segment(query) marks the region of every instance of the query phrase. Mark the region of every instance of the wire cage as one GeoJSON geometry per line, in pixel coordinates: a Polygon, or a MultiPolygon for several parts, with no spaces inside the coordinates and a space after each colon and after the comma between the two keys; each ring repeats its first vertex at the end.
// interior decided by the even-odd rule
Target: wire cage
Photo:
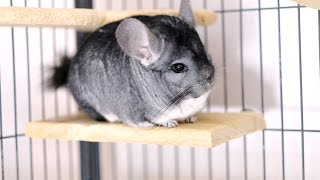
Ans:
{"type": "MultiPolygon", "coordinates": [[[[1,179],[36,179],[64,179],[68,180],[79,179],[145,179],[193,179],[265,179],[320,179],[320,155],[319,150],[320,144],[320,125],[319,121],[320,111],[320,11],[297,4],[290,0],[237,0],[229,1],[223,0],[207,1],[191,0],[192,8],[197,9],[208,9],[216,12],[218,16],[216,23],[208,27],[197,27],[198,32],[208,52],[212,57],[217,70],[214,90],[204,111],[219,112],[238,112],[248,108],[263,112],[267,125],[265,130],[232,140],[213,149],[120,143],[92,143],[71,141],[30,139],[25,136],[25,128],[27,123],[34,120],[46,119],[78,113],[78,109],[66,88],[48,92],[44,83],[51,66],[59,63],[59,57],[64,54],[71,56],[76,52],[76,47],[86,35],[70,28],[34,27],[0,27],[0,48],[1,52],[0,71],[0,130],[1,179]]],[[[55,8],[94,8],[100,10],[178,9],[180,0],[112,0],[104,1],[78,0],[74,2],[65,0],[5,0],[0,2],[0,6],[9,6],[55,8]]]]}

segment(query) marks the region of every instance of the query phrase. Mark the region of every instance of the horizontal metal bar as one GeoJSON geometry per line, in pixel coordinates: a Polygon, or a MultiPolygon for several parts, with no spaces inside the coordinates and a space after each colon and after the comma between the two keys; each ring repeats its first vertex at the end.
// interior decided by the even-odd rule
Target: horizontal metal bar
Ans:
{"type": "Polygon", "coordinates": [[[6,136],[0,137],[0,139],[5,139],[12,138],[25,136],[24,132],[23,134],[19,134],[6,136]]]}
{"type": "Polygon", "coordinates": [[[264,129],[264,131],[277,131],[292,132],[315,132],[319,133],[320,131],[320,130],[315,130],[305,129],[301,130],[303,129],[284,129],[270,128],[266,128],[268,129],[264,129]]]}
{"type": "MultiPolygon", "coordinates": [[[[219,13],[227,13],[236,12],[251,11],[267,10],[287,9],[298,8],[299,6],[286,6],[282,7],[273,7],[257,8],[250,8],[234,9],[218,10],[214,10],[214,12],[219,13]]],[[[307,7],[305,6],[301,6],[299,7],[302,8],[307,7]]]]}

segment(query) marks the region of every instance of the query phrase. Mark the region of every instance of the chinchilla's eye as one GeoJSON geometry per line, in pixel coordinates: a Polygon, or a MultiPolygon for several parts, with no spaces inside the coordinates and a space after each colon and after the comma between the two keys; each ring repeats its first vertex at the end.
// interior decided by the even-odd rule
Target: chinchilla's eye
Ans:
{"type": "Polygon", "coordinates": [[[177,64],[173,64],[171,67],[171,68],[174,72],[179,73],[186,71],[187,69],[185,65],[181,63],[175,63],[177,64]]]}

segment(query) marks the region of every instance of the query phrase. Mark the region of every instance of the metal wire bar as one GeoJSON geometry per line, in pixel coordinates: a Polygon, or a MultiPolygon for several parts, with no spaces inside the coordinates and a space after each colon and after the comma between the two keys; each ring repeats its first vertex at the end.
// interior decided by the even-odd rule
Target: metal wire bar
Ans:
{"type": "Polygon", "coordinates": [[[122,0],[122,9],[125,10],[127,9],[127,0],[122,0]]]}
{"type": "MultiPolygon", "coordinates": [[[[298,35],[299,53],[299,73],[300,79],[299,77],[300,83],[300,104],[301,122],[301,128],[303,131],[304,127],[304,115],[303,96],[303,76],[302,63],[302,59],[301,40],[301,21],[300,10],[300,6],[299,4],[297,9],[298,13],[298,35]]],[[[302,161],[302,165],[301,163],[302,169],[302,179],[304,180],[305,178],[305,166],[304,141],[304,133],[302,130],[301,135],[301,145],[302,161]]]]}
{"type": "MultiPolygon", "coordinates": [[[[31,102],[31,87],[30,70],[30,60],[29,37],[29,29],[27,26],[25,30],[26,40],[26,51],[27,69],[27,82],[28,100],[27,98],[28,104],[28,122],[31,122],[32,120],[31,102]]],[[[29,138],[29,147],[30,165],[30,179],[32,180],[34,179],[33,164],[33,142],[31,138],[29,138]]],[[[24,1],[24,6],[27,7],[27,0],[24,1]]]]}
{"type": "MultiPolygon", "coordinates": [[[[111,162],[113,163],[112,168],[111,175],[110,175],[112,180],[117,180],[118,178],[117,170],[117,166],[118,162],[117,163],[117,158],[115,158],[116,154],[116,144],[114,143],[110,143],[110,150],[111,162]]],[[[110,10],[113,8],[113,0],[108,0],[107,3],[107,8],[105,9],[110,10]]]]}
{"type": "Polygon", "coordinates": [[[278,41],[279,65],[279,81],[280,95],[280,99],[281,123],[281,130],[282,128],[281,135],[281,144],[282,162],[282,179],[285,180],[285,157],[284,151],[285,153],[284,144],[284,133],[283,129],[284,129],[283,104],[283,97],[282,78],[282,57],[281,38],[281,17],[280,6],[280,2],[281,1],[277,0],[277,5],[279,8],[277,9],[278,17],[278,41]]]}
{"type": "MultiPolygon", "coordinates": [[[[40,70],[41,74],[40,78],[41,82],[41,105],[42,103],[41,109],[42,115],[42,119],[45,119],[45,103],[44,86],[44,71],[43,54],[43,34],[42,30],[43,30],[40,26],[39,30],[40,32],[39,36],[40,40],[40,70]]],[[[47,160],[47,144],[45,138],[43,141],[42,139],[43,145],[43,149],[44,167],[44,179],[47,180],[48,178],[48,170],[47,165],[48,167],[47,160]]],[[[41,0],[39,0],[38,3],[38,7],[41,8],[41,0]]]]}
{"type": "Polygon", "coordinates": [[[315,130],[305,129],[301,130],[303,129],[284,129],[270,128],[266,128],[265,131],[277,131],[292,132],[307,132],[316,133],[320,133],[320,130],[315,130]]]}
{"type": "Polygon", "coordinates": [[[149,165],[148,164],[148,151],[147,146],[148,145],[144,144],[142,146],[142,156],[143,160],[142,162],[143,176],[143,180],[148,180],[148,169],[149,165]]]}
{"type": "Polygon", "coordinates": [[[318,42],[319,46],[319,50],[318,48],[319,54],[319,79],[320,77],[320,10],[318,10],[318,34],[319,44],[318,42]]]}
{"type": "Polygon", "coordinates": [[[3,127],[2,110],[2,85],[1,81],[2,83],[1,74],[1,62],[0,65],[0,138],[1,136],[0,140],[1,148],[0,146],[1,150],[0,148],[1,156],[1,174],[2,180],[4,180],[4,157],[3,153],[4,155],[3,146],[3,127]]]}
{"type": "MultiPolygon", "coordinates": [[[[142,166],[143,176],[143,180],[148,180],[148,169],[149,165],[148,164],[148,146],[145,144],[143,144],[142,147],[142,166]]],[[[143,6],[142,4],[142,0],[137,0],[137,9],[140,10],[144,7],[141,6],[143,6]]]]}
{"type": "MultiPolygon", "coordinates": [[[[11,33],[12,47],[12,51],[13,75],[13,94],[14,108],[13,106],[14,115],[13,120],[14,118],[14,129],[15,135],[19,134],[18,133],[17,126],[17,101],[16,84],[16,66],[15,49],[15,44],[14,40],[15,40],[14,28],[12,26],[11,29],[11,33]]],[[[17,135],[15,138],[15,147],[16,165],[16,176],[17,180],[19,180],[20,179],[19,174],[19,151],[18,140],[17,135]]],[[[10,5],[12,8],[13,4],[12,0],[10,0],[10,5]]]]}
{"type": "Polygon", "coordinates": [[[108,10],[112,9],[113,5],[113,0],[108,0],[107,3],[107,8],[108,10]]]}
{"type": "Polygon", "coordinates": [[[113,142],[112,144],[111,142],[110,147],[110,153],[111,159],[110,159],[113,164],[111,174],[111,178],[112,180],[116,180],[118,179],[117,170],[117,160],[115,152],[116,152],[116,148],[113,142]]]}
{"type": "MultiPolygon", "coordinates": [[[[158,176],[159,180],[162,180],[163,178],[163,147],[160,145],[158,145],[158,169],[159,167],[158,176]]],[[[153,9],[158,9],[158,0],[153,0],[153,9]]]]}
{"type": "Polygon", "coordinates": [[[195,148],[191,148],[191,156],[190,154],[191,158],[190,162],[191,160],[191,178],[192,180],[196,180],[195,164],[195,148]]]}
{"type": "Polygon", "coordinates": [[[127,164],[127,168],[128,178],[130,179],[132,176],[133,175],[132,170],[133,161],[132,154],[132,144],[128,143],[127,143],[126,147],[128,148],[126,148],[127,152],[127,160],[128,160],[127,164]]]}
{"type": "MultiPolygon", "coordinates": [[[[70,180],[73,180],[74,178],[74,170],[73,161],[74,163],[73,154],[73,145],[71,141],[68,141],[68,148],[69,170],[70,168],[69,173],[70,180]]],[[[69,93],[67,91],[66,94],[66,103],[67,115],[71,115],[71,98],[69,93]]],[[[65,40],[64,53],[65,56],[68,56],[68,38],[69,36],[68,29],[64,29],[65,40]]],[[[65,0],[64,3],[64,8],[68,8],[67,1],[68,0],[65,0]]]]}
{"type": "Polygon", "coordinates": [[[22,134],[18,134],[12,135],[4,136],[0,139],[6,139],[13,138],[22,137],[26,135],[23,133],[22,134]]]}
{"type": "MultiPolygon", "coordinates": [[[[261,103],[261,111],[264,115],[264,87],[263,64],[263,59],[262,40],[262,36],[261,13],[261,0],[258,0],[258,6],[259,12],[258,10],[259,26],[259,49],[260,71],[260,85],[261,103]]],[[[263,165],[263,179],[266,180],[266,160],[265,141],[265,132],[263,129],[262,134],[262,147],[263,155],[262,153],[263,162],[262,167],[263,165]]]]}
{"type": "MultiPolygon", "coordinates": [[[[56,152],[57,171],[57,175],[58,179],[61,179],[61,161],[60,144],[59,140],[55,140],[56,152]]],[[[54,66],[56,66],[58,65],[57,60],[56,49],[57,51],[56,44],[56,28],[52,28],[52,32],[53,46],[53,58],[54,66]]],[[[54,110],[55,118],[58,118],[59,116],[59,112],[58,105],[59,107],[58,93],[56,89],[54,91],[54,110]]],[[[54,0],[51,0],[51,7],[54,8],[55,6],[54,0]]]]}
{"type": "Polygon", "coordinates": [[[163,176],[163,150],[162,146],[159,145],[158,148],[158,169],[159,167],[158,174],[158,179],[160,180],[164,179],[163,176]]]}
{"type": "MultiPolygon", "coordinates": [[[[215,12],[220,13],[230,13],[234,12],[249,11],[253,11],[266,10],[270,10],[285,9],[294,9],[299,7],[297,6],[286,6],[282,7],[278,6],[279,7],[269,7],[251,8],[235,9],[230,9],[218,10],[214,10],[215,12]]],[[[300,6],[300,8],[304,8],[307,6],[300,6]]]]}
{"type": "MultiPolygon", "coordinates": [[[[211,180],[212,180],[213,176],[212,169],[212,150],[210,147],[207,151],[208,157],[208,162],[207,160],[208,166],[208,179],[211,180]]],[[[203,31],[204,35],[204,46],[207,53],[208,51],[208,27],[204,27],[203,31]]],[[[211,95],[210,95],[207,101],[207,110],[210,111],[211,103],[211,95]]],[[[204,9],[208,9],[208,7],[207,0],[203,0],[203,7],[204,9]]]]}
{"type": "Polygon", "coordinates": [[[180,179],[180,171],[179,156],[179,147],[174,147],[174,155],[175,159],[174,161],[175,165],[174,163],[175,167],[175,179],[178,180],[180,179]]]}
{"type": "MultiPolygon", "coordinates": [[[[175,162],[174,160],[175,174],[175,178],[176,180],[180,180],[180,169],[179,154],[180,152],[179,147],[175,146],[174,149],[174,156],[175,162]]],[[[169,7],[170,9],[174,9],[174,2],[175,1],[171,0],[169,2],[169,7]]]]}
{"type": "MultiPolygon", "coordinates": [[[[227,67],[226,50],[225,25],[224,0],[220,0],[221,8],[222,11],[221,16],[221,20],[222,24],[221,28],[222,44],[222,51],[223,69],[223,73],[224,99],[224,112],[228,112],[228,94],[227,87],[228,89],[227,80],[227,67]]],[[[226,179],[229,180],[230,178],[230,159],[229,146],[229,142],[227,142],[226,145],[226,179]]]]}
{"type": "MultiPolygon", "coordinates": [[[[245,110],[245,99],[244,80],[244,72],[243,48],[243,21],[242,0],[240,0],[240,13],[239,18],[240,24],[239,28],[240,34],[240,72],[241,90],[241,102],[242,110],[245,110]]],[[[249,179],[248,178],[247,158],[247,139],[245,135],[243,138],[244,160],[244,176],[245,180],[249,179]]]]}

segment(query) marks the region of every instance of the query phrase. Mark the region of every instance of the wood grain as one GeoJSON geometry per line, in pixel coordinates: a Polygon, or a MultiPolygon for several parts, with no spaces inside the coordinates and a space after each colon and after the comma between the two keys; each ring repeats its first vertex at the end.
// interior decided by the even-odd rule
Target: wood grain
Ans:
{"type": "MultiPolygon", "coordinates": [[[[163,9],[159,10],[137,10],[115,11],[101,11],[86,9],[73,9],[51,8],[42,8],[20,7],[0,7],[0,26],[28,26],[51,27],[69,27],[84,31],[92,31],[106,24],[120,20],[131,16],[142,15],[148,15],[152,16],[159,15],[166,15],[177,16],[179,11],[175,10],[167,10],[163,9]]],[[[195,10],[194,13],[197,25],[208,26],[212,24],[216,21],[216,15],[213,11],[207,10],[195,10]]]]}
{"type": "Polygon", "coordinates": [[[291,0],[294,1],[302,5],[304,5],[311,8],[318,9],[320,10],[320,0],[291,0]]]}
{"type": "Polygon", "coordinates": [[[46,138],[53,139],[76,140],[95,142],[122,142],[148,144],[172,145],[177,146],[208,147],[213,147],[235,138],[260,130],[265,128],[265,122],[262,115],[260,113],[252,112],[244,112],[240,113],[200,113],[198,116],[198,122],[193,124],[180,123],[178,128],[155,127],[146,129],[128,127],[124,124],[118,123],[98,122],[90,119],[82,115],[44,121],[34,121],[28,124],[27,128],[26,135],[33,138],[46,138]]]}

